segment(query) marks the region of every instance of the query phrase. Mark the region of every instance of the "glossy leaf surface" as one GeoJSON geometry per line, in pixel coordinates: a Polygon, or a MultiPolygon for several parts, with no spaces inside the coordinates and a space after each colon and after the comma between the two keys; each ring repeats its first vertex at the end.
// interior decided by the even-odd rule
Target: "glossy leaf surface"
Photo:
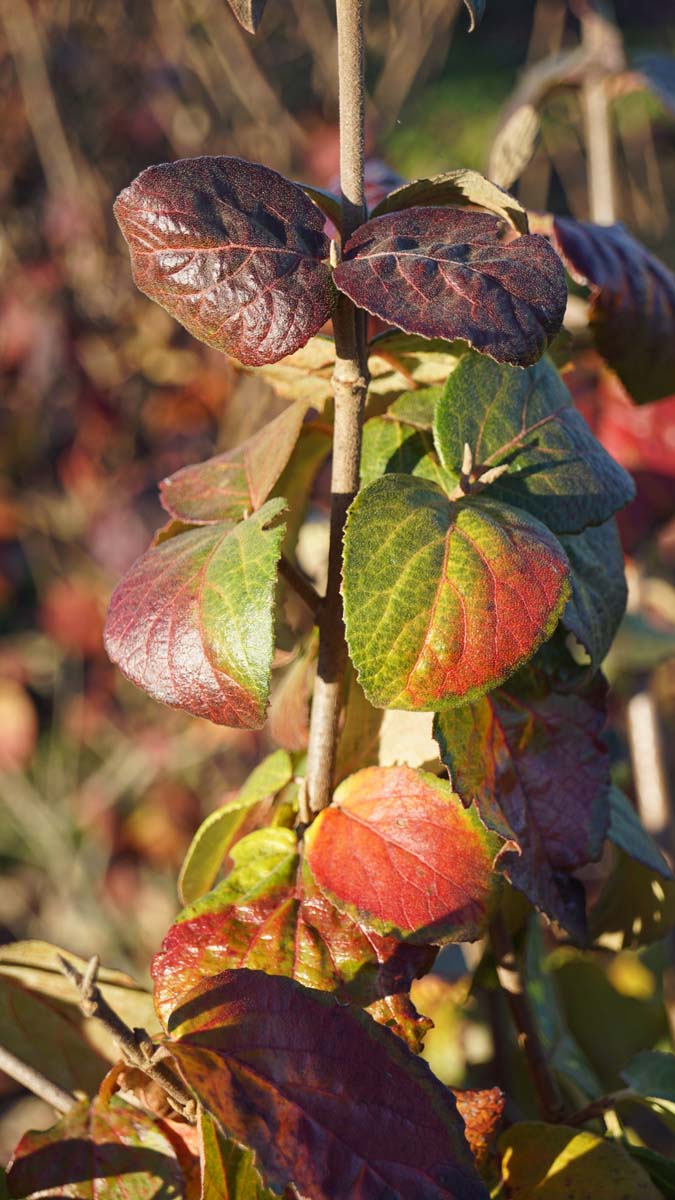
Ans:
{"type": "Polygon", "coordinates": [[[273,647],[273,597],[283,526],[264,528],[285,508],[284,500],[273,500],[244,522],[233,527],[223,524],[193,530],[149,550],[134,565],[113,593],[105,631],[106,650],[111,658],[133,682],[159,701],[223,725],[252,729],[260,727],[265,720],[273,647]]]}
{"type": "Polygon", "coordinates": [[[293,1180],[300,1193],[321,1200],[380,1200],[384,1194],[395,1200],[486,1200],[488,1194],[475,1173],[452,1096],[432,1075],[426,1064],[409,1052],[399,1039],[355,1008],[339,1005],[333,996],[297,985],[292,980],[243,969],[226,972],[195,990],[177,1015],[185,1031],[170,1047],[202,1105],[216,1117],[228,1135],[254,1149],[269,1185],[280,1190],[293,1180]]]}
{"type": "Polygon", "coordinates": [[[638,404],[672,395],[675,386],[675,275],[634,239],[622,225],[603,226],[556,217],[553,222],[554,242],[573,277],[591,288],[590,321],[598,351],[616,372],[629,393],[638,404]]]}
{"type": "Polygon", "coordinates": [[[509,879],[532,903],[576,936],[583,936],[583,912],[567,873],[599,857],[609,821],[609,757],[601,736],[605,721],[605,685],[598,680],[580,695],[557,691],[542,671],[527,668],[502,688],[474,703],[437,717],[435,729],[442,756],[456,789],[466,803],[475,803],[485,823],[508,839],[510,829],[513,843],[506,845],[497,863],[509,879]]]}
{"type": "Polygon", "coordinates": [[[520,202],[475,170],[459,169],[426,179],[415,180],[405,184],[391,192],[372,210],[371,218],[412,207],[448,205],[460,207],[471,206],[486,209],[505,219],[522,234],[527,234],[529,230],[527,215],[520,202]]]}
{"type": "Polygon", "coordinates": [[[25,1134],[15,1152],[8,1173],[8,1191],[13,1200],[34,1197],[76,1197],[80,1200],[116,1200],[122,1196],[131,1200],[164,1200],[185,1196],[185,1181],[171,1141],[159,1122],[146,1113],[114,1097],[109,1104],[100,1098],[80,1103],[47,1132],[25,1134]]]}
{"type": "Polygon", "coordinates": [[[465,355],[448,379],[444,395],[436,410],[435,441],[444,466],[458,478],[465,442],[471,447],[475,464],[495,466],[507,462],[510,469],[489,488],[490,496],[528,511],[557,533],[576,533],[603,522],[635,496],[631,477],[609,456],[573,406],[570,393],[548,358],[524,371],[495,363],[482,355],[465,355]]]}
{"type": "Polygon", "coordinates": [[[561,543],[569,560],[572,594],[561,618],[564,628],[571,632],[586,650],[593,670],[599,669],[608,652],[625,612],[627,599],[627,588],[624,570],[624,556],[616,523],[613,519],[599,526],[586,528],[579,536],[561,536],[561,543]]]}
{"type": "Polygon", "coordinates": [[[331,315],[332,297],[331,274],[322,260],[328,258],[328,241],[323,232],[324,216],[300,188],[269,168],[230,157],[202,157],[149,167],[119,196],[114,207],[116,216],[130,249],[134,279],[140,290],[164,307],[200,340],[250,365],[275,362],[303,346],[331,315]]]}
{"type": "Polygon", "coordinates": [[[239,521],[259,509],[272,491],[290,458],[298,439],[308,405],[301,401],[291,405],[276,418],[240,446],[203,462],[187,466],[161,482],[160,496],[163,506],[175,519],[192,525],[211,524],[223,521],[239,521]]]}
{"type": "Polygon", "coordinates": [[[256,33],[266,6],[267,0],[228,0],[232,11],[241,25],[250,33],[256,33]]]}
{"type": "Polygon", "coordinates": [[[360,307],[408,332],[430,338],[463,339],[476,349],[500,361],[526,365],[537,360],[561,326],[566,300],[565,273],[544,237],[528,235],[506,244],[499,241],[500,220],[495,216],[446,208],[413,208],[375,218],[360,227],[345,246],[343,260],[334,273],[334,283],[360,307]]]}
{"type": "Polygon", "coordinates": [[[497,897],[493,866],[501,841],[487,832],[473,809],[466,809],[447,783],[429,774],[404,767],[369,767],[348,778],[336,791],[332,805],[320,814],[306,835],[306,861],[319,888],[341,908],[374,930],[423,943],[473,940],[481,935],[497,897]]]}
{"type": "Polygon", "coordinates": [[[603,1139],[592,1133],[559,1125],[548,1125],[537,1122],[515,1124],[501,1136],[499,1144],[502,1155],[502,1176],[512,1200],[530,1200],[535,1195],[543,1200],[660,1200],[660,1195],[645,1172],[616,1141],[603,1139]]]}
{"type": "Polygon", "coordinates": [[[175,1013],[196,983],[230,968],[245,967],[294,978],[306,986],[338,993],[341,999],[366,1007],[376,1020],[389,1025],[417,1051],[428,1023],[417,1015],[408,995],[412,980],[431,963],[426,948],[400,946],[395,939],[371,933],[358,922],[342,915],[317,890],[309,876],[301,871],[295,834],[284,828],[265,828],[248,835],[232,848],[233,869],[223,882],[194,905],[181,912],[153,963],[156,1007],[166,1027],[175,1030],[175,1013]]]}
{"type": "Polygon", "coordinates": [[[453,504],[434,483],[404,475],[385,475],[362,490],[350,508],[346,529],[343,580],[345,619],[350,654],[367,697],[377,706],[435,710],[477,697],[512,674],[552,634],[569,594],[567,561],[558,542],[539,522],[522,512],[480,497],[453,504]]]}

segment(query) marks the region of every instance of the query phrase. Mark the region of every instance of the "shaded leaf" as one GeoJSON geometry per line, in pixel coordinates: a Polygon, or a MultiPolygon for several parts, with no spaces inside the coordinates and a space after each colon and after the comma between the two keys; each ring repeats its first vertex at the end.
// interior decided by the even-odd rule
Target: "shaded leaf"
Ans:
{"type": "Polygon", "coordinates": [[[675,1130],[675,1058],[674,1054],[657,1051],[644,1050],[631,1059],[621,1072],[621,1076],[625,1083],[648,1101],[650,1108],[675,1130]]]}
{"type": "Polygon", "coordinates": [[[528,511],[557,533],[579,533],[588,525],[599,525],[635,496],[632,478],[604,450],[572,403],[570,394],[551,362],[545,359],[525,371],[497,364],[478,354],[465,355],[448,379],[444,394],[436,409],[435,442],[446,469],[458,479],[465,442],[471,447],[475,464],[494,466],[509,463],[509,471],[489,487],[490,496],[528,511]]]}
{"type": "Polygon", "coordinates": [[[578,640],[587,652],[592,670],[599,669],[609,650],[625,613],[627,598],[627,589],[624,570],[624,558],[616,522],[612,519],[599,526],[586,528],[580,535],[560,537],[569,562],[572,594],[561,618],[562,625],[578,640]]]}
{"type": "Polygon", "coordinates": [[[203,462],[184,467],[160,483],[160,497],[163,507],[176,519],[193,525],[212,524],[222,521],[239,521],[259,509],[272,491],[290,458],[298,439],[307,407],[307,402],[297,401],[240,446],[203,462]]]}
{"type": "Polygon", "coordinates": [[[331,378],[335,361],[335,346],[332,338],[325,336],[316,336],[311,338],[299,349],[275,362],[258,366],[254,373],[263,377],[279,395],[291,400],[304,400],[310,402],[318,411],[322,411],[326,402],[332,399],[331,378]]]}
{"type": "MultiPolygon", "coordinates": [[[[605,884],[589,918],[589,932],[592,940],[613,950],[636,948],[662,939],[670,933],[675,923],[675,882],[663,877],[662,866],[657,872],[619,850],[613,871],[605,884]]],[[[635,848],[640,849],[642,839],[635,839],[635,848]]]]}
{"type": "Polygon", "coordinates": [[[332,429],[316,422],[303,425],[297,443],[284,470],[278,480],[272,494],[284,498],[287,503],[286,532],[282,546],[283,553],[293,555],[319,471],[332,449],[332,429]]]}
{"type": "Polygon", "coordinates": [[[622,225],[603,226],[557,217],[553,221],[554,243],[574,279],[591,288],[590,324],[598,351],[617,374],[635,402],[642,403],[672,395],[675,385],[675,275],[634,239],[622,225]]]}
{"type": "Polygon", "coordinates": [[[271,754],[256,767],[234,798],[210,814],[202,823],[194,835],[183,862],[178,881],[178,892],[183,903],[188,904],[197,899],[211,888],[227,854],[248,815],[248,811],[265,799],[278,793],[293,777],[293,768],[289,755],[282,749],[271,754]]]}
{"type": "Polygon", "coordinates": [[[359,922],[342,916],[317,890],[309,876],[301,872],[296,836],[290,829],[264,828],[246,836],[232,848],[233,869],[219,886],[181,913],[164,940],[162,949],[153,962],[156,1007],[166,1028],[176,1030],[175,1012],[198,982],[228,969],[247,967],[294,978],[306,986],[338,993],[341,999],[366,1007],[375,1019],[389,1026],[417,1051],[429,1023],[418,1016],[408,996],[413,979],[432,964],[427,948],[400,946],[396,940],[368,932],[359,922]]]}
{"type": "Polygon", "coordinates": [[[296,752],[306,750],[309,738],[310,702],[315,680],[318,649],[318,636],[314,630],[286,671],[280,683],[274,692],[270,706],[269,729],[272,738],[287,750],[296,752]]]}
{"type": "Polygon", "coordinates": [[[672,1159],[668,1159],[646,1147],[633,1145],[626,1142],[621,1144],[629,1155],[649,1176],[665,1200],[675,1200],[675,1163],[672,1159]]]}
{"type": "Polygon", "coordinates": [[[470,24],[469,28],[469,32],[473,32],[482,19],[485,13],[487,0],[464,0],[469,13],[470,24]]]}
{"type": "Polygon", "coordinates": [[[362,768],[377,764],[380,760],[381,729],[384,715],[380,709],[376,709],[366,698],[352,666],[348,664],[345,681],[343,712],[336,754],[334,778],[337,784],[349,775],[362,768]]]}
{"type": "Polygon", "coordinates": [[[448,376],[466,350],[466,343],[459,341],[446,341],[442,339],[429,339],[404,333],[399,330],[390,330],[377,335],[371,340],[369,348],[369,364],[370,380],[367,405],[368,413],[380,412],[393,400],[414,387],[422,389],[444,384],[448,376]]]}
{"type": "Polygon", "coordinates": [[[475,803],[485,824],[509,839],[499,857],[497,866],[534,905],[579,938],[584,936],[583,896],[568,873],[599,858],[609,822],[609,756],[601,736],[605,723],[606,686],[600,677],[580,693],[559,692],[543,671],[530,666],[482,700],[436,717],[435,732],[454,786],[466,804],[475,803]]]}
{"type": "Polygon", "coordinates": [[[480,1167],[486,1160],[491,1143],[501,1123],[505,1105],[505,1096],[498,1087],[487,1090],[466,1090],[452,1089],[459,1112],[465,1122],[465,1134],[476,1163],[480,1167]]]}
{"type": "Polygon", "coordinates": [[[460,207],[473,206],[490,211],[503,218],[522,234],[529,233],[527,213],[517,199],[476,171],[469,169],[459,169],[425,179],[415,180],[405,184],[390,193],[372,210],[371,218],[413,207],[429,205],[436,206],[446,205],[460,207]]]}
{"type": "Polygon", "coordinates": [[[197,338],[249,365],[275,362],[303,346],[330,316],[333,296],[329,270],[322,260],[328,258],[328,241],[323,231],[324,216],[300,188],[269,168],[229,157],[202,157],[149,167],[118,196],[114,211],[130,249],[135,283],[141,291],[163,306],[197,338]]]}
{"type": "Polygon", "coordinates": [[[241,25],[250,33],[256,33],[266,6],[267,0],[228,0],[232,11],[241,25]]]}
{"type": "Polygon", "coordinates": [[[285,979],[247,970],[228,971],[194,990],[176,1017],[186,1031],[170,1047],[202,1105],[216,1117],[228,1135],[254,1148],[270,1185],[281,1189],[292,1180],[301,1193],[320,1200],[381,1200],[384,1194],[398,1200],[486,1200],[488,1194],[475,1173],[452,1095],[433,1077],[427,1065],[408,1051],[401,1041],[357,1009],[338,1004],[335,998],[285,979]]]}
{"type": "Polygon", "coordinates": [[[616,1140],[605,1140],[592,1133],[560,1125],[556,1126],[537,1122],[526,1122],[514,1125],[500,1137],[499,1145],[502,1156],[502,1178],[506,1183],[510,1200],[530,1200],[535,1195],[542,1200],[661,1200],[649,1177],[616,1140]]]}
{"type": "Polygon", "coordinates": [[[653,53],[648,54],[643,53],[635,56],[633,64],[643,78],[647,87],[657,95],[669,112],[675,115],[675,59],[672,55],[653,53]]]}
{"type": "Polygon", "coordinates": [[[331,805],[320,814],[306,834],[306,861],[319,888],[342,909],[371,929],[419,943],[476,940],[485,927],[498,895],[493,865],[500,846],[499,839],[485,830],[474,809],[465,809],[447,782],[427,773],[404,767],[371,767],[358,772],[339,785],[331,805]]]}
{"type": "Polygon", "coordinates": [[[171,1142],[160,1121],[114,1096],[109,1104],[98,1097],[91,1102],[83,1101],[46,1132],[25,1134],[15,1152],[8,1171],[8,1189],[12,1200],[41,1196],[76,1197],[80,1200],[114,1200],[121,1196],[134,1200],[167,1200],[185,1195],[185,1180],[171,1142]]]}
{"type": "Polygon", "coordinates": [[[343,261],[334,272],[334,283],[360,307],[412,334],[419,334],[428,338],[463,339],[478,350],[501,361],[524,365],[536,361],[561,327],[566,301],[565,274],[546,240],[538,235],[527,235],[507,244],[499,242],[500,219],[490,215],[447,208],[428,207],[409,209],[373,219],[360,227],[345,245],[343,261]]]}
{"type": "Polygon", "coordinates": [[[644,827],[632,803],[618,787],[612,786],[609,796],[610,808],[610,823],[607,835],[609,839],[627,855],[666,880],[673,881],[673,873],[655,840],[644,827]]]}
{"type": "Polygon", "coordinates": [[[276,1194],[265,1187],[255,1164],[253,1153],[227,1138],[221,1132],[212,1117],[204,1111],[199,1112],[200,1155],[203,1166],[203,1182],[201,1200],[272,1200],[276,1194]]]}
{"type": "Polygon", "coordinates": [[[259,728],[265,720],[273,646],[273,597],[283,526],[265,528],[285,507],[284,500],[270,500],[255,515],[233,527],[225,524],[195,529],[147,551],[132,567],[113,593],[105,629],[105,643],[109,656],[133,682],[161,702],[221,724],[244,728],[259,728]]]}
{"type": "Polygon", "coordinates": [[[513,673],[552,633],[569,594],[566,558],[558,542],[541,523],[519,511],[478,496],[455,504],[432,482],[404,475],[386,475],[363,488],[349,510],[345,536],[343,587],[346,630],[350,654],[367,697],[377,706],[413,709],[439,709],[477,697],[513,673]]]}
{"type": "Polygon", "coordinates": [[[439,462],[435,449],[430,424],[426,427],[426,412],[432,417],[436,402],[441,394],[441,388],[424,388],[403,396],[392,405],[385,414],[371,419],[364,424],[361,460],[361,487],[385,474],[401,473],[431,480],[443,489],[450,481],[439,462]]]}

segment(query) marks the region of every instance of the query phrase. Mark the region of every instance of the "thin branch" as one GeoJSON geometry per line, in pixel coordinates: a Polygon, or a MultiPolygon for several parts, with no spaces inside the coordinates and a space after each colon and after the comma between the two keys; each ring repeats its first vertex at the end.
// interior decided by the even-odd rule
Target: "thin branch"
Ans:
{"type": "Polygon", "coordinates": [[[629,1087],[603,1096],[591,1102],[583,1109],[571,1116],[565,1116],[566,1124],[575,1127],[602,1116],[609,1111],[615,1108],[619,1103],[629,1100],[638,1098],[635,1091],[629,1087]]]}
{"type": "Polygon", "coordinates": [[[499,982],[506,995],[517,1032],[518,1043],[523,1052],[539,1101],[543,1116],[549,1121],[559,1121],[563,1114],[563,1104],[557,1084],[549,1066],[517,963],[515,951],[502,914],[498,913],[491,924],[490,933],[499,982]]]}
{"type": "Polygon", "coordinates": [[[323,600],[310,581],[298,567],[282,554],[279,564],[279,571],[313,614],[317,614],[323,600]]]}
{"type": "Polygon", "coordinates": [[[156,1057],[158,1048],[145,1030],[137,1029],[132,1031],[113,1010],[103,996],[96,982],[100,959],[96,955],[91,959],[84,974],[63,957],[58,956],[64,974],[77,986],[80,999],[80,1008],[84,1015],[100,1020],[117,1042],[126,1063],[141,1070],[158,1084],[165,1092],[170,1102],[185,1118],[194,1122],[196,1115],[195,1101],[183,1083],[164,1061],[156,1057]]]}
{"type": "Polygon", "coordinates": [[[0,1070],[38,1097],[43,1100],[58,1112],[67,1113],[74,1107],[77,1102],[74,1096],[49,1080],[35,1068],[27,1064],[17,1057],[4,1047],[0,1045],[0,1070]]]}

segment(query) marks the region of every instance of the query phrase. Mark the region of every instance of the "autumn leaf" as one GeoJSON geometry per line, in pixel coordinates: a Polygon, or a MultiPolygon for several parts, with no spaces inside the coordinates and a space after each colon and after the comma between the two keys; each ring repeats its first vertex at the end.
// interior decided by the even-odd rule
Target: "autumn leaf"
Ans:
{"type": "Polygon", "coordinates": [[[500,1137],[499,1145],[502,1155],[502,1176],[512,1200],[530,1200],[535,1194],[545,1200],[639,1200],[661,1200],[660,1195],[645,1172],[614,1139],[603,1139],[592,1133],[559,1125],[548,1125],[537,1122],[527,1122],[514,1125],[500,1137]]]}
{"type": "Polygon", "coordinates": [[[521,235],[529,232],[527,213],[518,200],[475,170],[461,168],[435,176],[406,183],[392,191],[372,209],[371,218],[412,207],[448,205],[458,207],[474,207],[488,210],[508,221],[521,235]]]}
{"type": "Polygon", "coordinates": [[[276,1194],[265,1187],[256,1166],[253,1153],[224,1136],[209,1113],[200,1110],[199,1117],[200,1156],[203,1165],[203,1182],[200,1200],[273,1200],[276,1194]]]}

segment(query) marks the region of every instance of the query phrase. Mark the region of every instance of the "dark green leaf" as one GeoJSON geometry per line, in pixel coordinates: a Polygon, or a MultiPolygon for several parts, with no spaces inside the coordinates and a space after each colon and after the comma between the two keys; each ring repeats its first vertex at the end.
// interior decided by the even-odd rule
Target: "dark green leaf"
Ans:
{"type": "Polygon", "coordinates": [[[612,519],[599,526],[588,528],[577,536],[564,536],[560,539],[569,560],[571,575],[572,595],[561,617],[562,626],[575,636],[587,652],[592,670],[599,669],[607,654],[624,615],[627,601],[627,589],[624,570],[624,557],[616,522],[612,519]]]}
{"type": "MultiPolygon", "coordinates": [[[[590,939],[614,950],[636,948],[661,940],[669,934],[675,924],[675,882],[664,878],[662,864],[656,872],[618,849],[614,868],[589,916],[590,939]]],[[[643,839],[636,838],[635,847],[640,848],[643,839]]]]}
{"type": "Polygon", "coordinates": [[[648,1148],[623,1142],[624,1148],[631,1158],[640,1165],[654,1183],[665,1200],[675,1200],[675,1163],[672,1159],[668,1159],[648,1148]]]}
{"type": "Polygon", "coordinates": [[[617,846],[629,856],[666,880],[672,881],[674,877],[671,869],[654,839],[647,831],[630,801],[619,788],[613,786],[610,791],[610,824],[607,836],[617,846]]]}
{"type": "Polygon", "coordinates": [[[450,483],[439,463],[435,450],[431,429],[435,405],[441,394],[441,388],[426,388],[406,394],[395,402],[383,416],[373,418],[364,425],[361,464],[361,487],[388,473],[409,474],[434,481],[442,488],[450,483]]]}

